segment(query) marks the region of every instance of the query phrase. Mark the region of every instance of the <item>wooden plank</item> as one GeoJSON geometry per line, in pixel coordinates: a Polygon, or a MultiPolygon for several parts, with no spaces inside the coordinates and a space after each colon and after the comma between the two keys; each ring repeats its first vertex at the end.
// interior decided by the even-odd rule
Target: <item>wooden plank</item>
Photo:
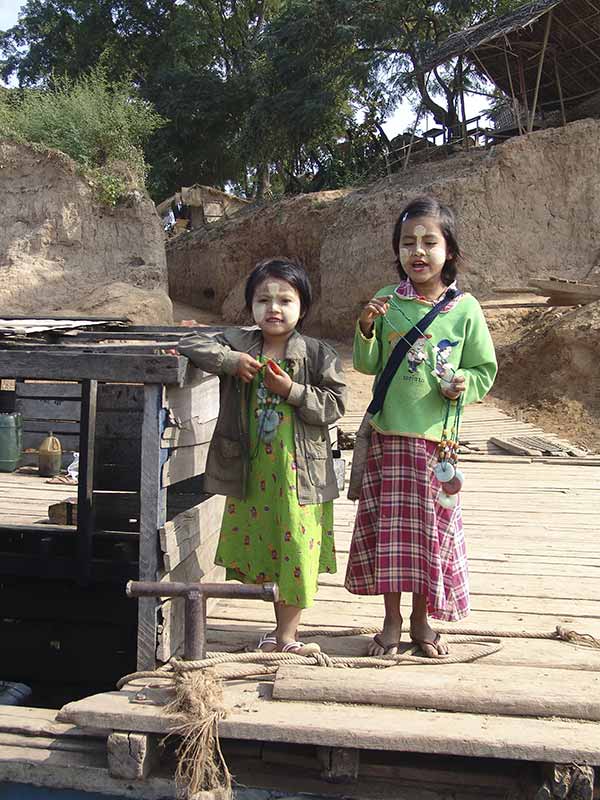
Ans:
{"type": "Polygon", "coordinates": [[[127,780],[145,780],[159,763],[159,748],[157,738],[152,735],[135,733],[113,732],[108,738],[106,745],[109,773],[112,777],[127,780]]]}
{"type": "Polygon", "coordinates": [[[206,374],[203,378],[193,385],[184,387],[170,386],[165,389],[165,405],[169,408],[171,417],[178,423],[196,418],[199,422],[207,422],[217,417],[219,408],[219,380],[216,376],[206,374]]]}
{"type": "MultiPolygon", "coordinates": [[[[206,530],[203,532],[197,531],[194,535],[180,543],[175,543],[164,550],[163,555],[164,571],[167,573],[172,573],[174,569],[200,548],[205,552],[210,554],[210,565],[212,566],[220,532],[218,528],[211,531],[206,530]]],[[[207,572],[206,567],[203,572],[207,572]]]]}
{"type": "Polygon", "coordinates": [[[98,410],[113,413],[119,411],[126,411],[137,412],[143,415],[144,401],[144,387],[140,385],[133,385],[129,383],[104,383],[99,386],[98,399],[98,410]]]}
{"type": "Polygon", "coordinates": [[[80,401],[72,400],[32,398],[32,399],[17,397],[16,404],[16,410],[22,414],[25,420],[62,420],[77,421],[80,417],[80,401]]]}
{"type": "MultiPolygon", "coordinates": [[[[160,439],[161,431],[162,387],[158,385],[144,386],[144,414],[142,434],[140,509],[139,579],[143,581],[153,581],[157,579],[159,560],[159,541],[158,530],[164,523],[166,512],[166,490],[161,487],[160,439]]],[[[140,670],[152,669],[156,661],[158,600],[154,598],[138,598],[138,620],[137,665],[140,670]]]]}
{"type": "MultiPolygon", "coordinates": [[[[61,420],[53,420],[54,427],[52,429],[57,436],[79,436],[79,422],[77,417],[77,421],[61,420]]],[[[28,432],[33,435],[37,433],[47,435],[48,431],[48,420],[38,420],[28,419],[24,421],[24,431],[28,432]]]]}
{"type": "Polygon", "coordinates": [[[95,752],[104,756],[106,749],[105,739],[83,739],[70,737],[37,734],[33,736],[26,734],[0,731],[0,749],[7,747],[33,747],[37,749],[44,749],[53,752],[59,751],[70,752],[82,752],[91,753],[95,752]]]}
{"type": "Polygon", "coordinates": [[[204,472],[208,455],[209,443],[205,443],[189,447],[179,447],[171,451],[169,458],[164,464],[162,468],[162,485],[166,487],[176,483],[201,474],[204,472]]]}
{"type": "Polygon", "coordinates": [[[380,670],[374,669],[335,671],[329,668],[309,669],[295,665],[282,665],[277,672],[272,696],[276,700],[361,704],[435,710],[486,715],[507,715],[521,717],[559,717],[600,721],[600,673],[578,671],[577,681],[565,682],[563,670],[535,670],[525,667],[500,667],[478,664],[476,668],[468,664],[450,664],[438,669],[421,669],[415,681],[415,668],[406,667],[398,670],[380,670]]]}
{"type": "MultiPolygon", "coordinates": [[[[0,782],[30,785],[52,789],[62,789],[89,794],[108,794],[115,797],[126,797],[135,800],[174,800],[178,795],[174,782],[166,778],[150,777],[140,784],[130,782],[126,784],[120,779],[111,778],[105,764],[98,765],[96,755],[93,760],[84,754],[70,754],[68,759],[58,759],[55,753],[32,747],[5,747],[0,750],[0,782]]],[[[226,800],[224,793],[202,792],[197,796],[197,800],[226,800]]]]}
{"type": "Polygon", "coordinates": [[[38,352],[32,349],[15,351],[0,350],[0,378],[30,378],[68,380],[80,380],[89,379],[101,381],[124,382],[150,382],[164,384],[178,384],[183,381],[187,370],[186,360],[181,356],[133,354],[122,355],[117,352],[111,354],[88,352],[84,353],[72,352],[38,352]]]}
{"type": "MultiPolygon", "coordinates": [[[[387,750],[551,762],[584,762],[593,765],[600,765],[600,727],[597,723],[564,719],[512,717],[440,712],[434,713],[394,708],[358,706],[351,709],[343,705],[328,702],[326,709],[319,703],[271,701],[264,690],[260,698],[256,685],[248,680],[225,687],[225,703],[230,713],[219,725],[220,735],[225,738],[251,740],[292,742],[324,746],[387,750]]],[[[130,703],[131,690],[92,696],[66,705],[58,714],[58,720],[85,726],[167,734],[174,722],[155,708],[130,703]]]]}
{"type": "Polygon", "coordinates": [[[19,398],[66,399],[81,398],[81,387],[79,383],[58,383],[18,381],[15,388],[16,394],[19,398]]]}
{"type": "Polygon", "coordinates": [[[81,426],[77,502],[77,547],[79,568],[78,579],[84,586],[89,583],[91,572],[92,546],[92,539],[95,525],[94,508],[94,470],[96,415],[98,384],[96,380],[85,380],[82,385],[81,412],[81,426]]]}
{"type": "Polygon", "coordinates": [[[198,561],[196,568],[203,574],[211,570],[214,563],[214,555],[216,551],[220,530],[220,525],[211,530],[198,531],[189,538],[179,543],[170,542],[168,548],[163,553],[164,569],[160,575],[173,574],[174,570],[196,552],[198,561]]]}
{"type": "Polygon", "coordinates": [[[164,525],[160,531],[160,541],[162,552],[167,552],[172,546],[180,545],[198,532],[208,531],[210,533],[217,529],[221,521],[224,509],[225,497],[218,495],[206,496],[196,505],[178,515],[164,525]]]}
{"type": "MultiPolygon", "coordinates": [[[[473,631],[495,631],[497,635],[535,631],[551,633],[559,625],[600,638],[600,617],[581,619],[568,615],[533,613],[522,613],[519,609],[510,613],[473,610],[461,628],[473,631]]],[[[361,605],[342,607],[333,603],[324,608],[319,601],[315,606],[306,609],[303,615],[303,625],[312,628],[321,626],[329,628],[378,627],[381,623],[383,609],[378,614],[361,605]]],[[[263,626],[271,624],[272,620],[271,610],[249,601],[242,603],[221,600],[214,605],[209,616],[212,624],[218,620],[235,620],[258,623],[263,626]]],[[[452,623],[435,621],[434,628],[442,632],[453,630],[452,623]]]]}
{"type": "Polygon", "coordinates": [[[490,436],[489,441],[493,444],[510,453],[515,455],[536,456],[540,456],[543,454],[541,450],[535,449],[517,444],[509,439],[501,438],[498,436],[490,436]]]}

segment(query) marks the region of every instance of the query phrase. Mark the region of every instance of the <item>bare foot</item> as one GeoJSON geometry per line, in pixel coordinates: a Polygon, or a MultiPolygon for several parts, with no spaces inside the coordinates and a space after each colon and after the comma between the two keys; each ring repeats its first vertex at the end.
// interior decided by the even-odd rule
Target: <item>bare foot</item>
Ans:
{"type": "Polygon", "coordinates": [[[383,627],[381,634],[377,634],[369,644],[368,655],[372,656],[391,655],[396,655],[398,652],[401,635],[403,621],[401,617],[392,619],[385,617],[383,627]]]}
{"type": "Polygon", "coordinates": [[[413,642],[419,646],[424,655],[430,658],[436,658],[448,654],[448,647],[445,641],[432,629],[427,620],[416,620],[411,617],[410,635],[413,642]]]}

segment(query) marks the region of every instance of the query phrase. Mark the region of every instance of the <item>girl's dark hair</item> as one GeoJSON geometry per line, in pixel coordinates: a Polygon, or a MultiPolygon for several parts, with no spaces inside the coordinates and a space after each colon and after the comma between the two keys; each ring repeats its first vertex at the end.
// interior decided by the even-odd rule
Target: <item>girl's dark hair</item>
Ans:
{"type": "Polygon", "coordinates": [[[401,279],[406,279],[407,276],[401,264],[399,254],[402,224],[409,219],[419,217],[434,217],[438,222],[445,240],[450,257],[447,258],[441,273],[442,280],[446,286],[451,285],[456,278],[459,266],[464,262],[457,239],[456,222],[453,211],[446,205],[439,202],[435,197],[424,195],[415,198],[402,210],[395,224],[392,241],[396,268],[401,279]]]}
{"type": "Polygon", "coordinates": [[[284,280],[295,288],[299,295],[301,306],[301,319],[307,314],[311,306],[312,300],[312,290],[309,278],[303,266],[298,260],[281,257],[274,257],[259,262],[249,276],[245,288],[245,301],[247,310],[251,312],[254,294],[258,285],[268,278],[284,280]]]}

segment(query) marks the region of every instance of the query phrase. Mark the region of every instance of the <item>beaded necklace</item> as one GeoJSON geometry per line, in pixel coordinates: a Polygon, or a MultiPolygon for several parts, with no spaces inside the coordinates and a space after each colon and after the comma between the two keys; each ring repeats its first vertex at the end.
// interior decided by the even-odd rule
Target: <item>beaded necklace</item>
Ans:
{"type": "Polygon", "coordinates": [[[270,360],[272,365],[289,374],[289,370],[285,362],[276,362],[270,358],[261,368],[258,374],[258,385],[256,394],[257,398],[257,407],[255,413],[258,421],[257,442],[256,454],[261,441],[267,444],[272,442],[276,437],[278,428],[283,418],[283,414],[277,411],[277,405],[283,400],[278,394],[270,392],[265,385],[264,380],[264,371],[270,360]]]}

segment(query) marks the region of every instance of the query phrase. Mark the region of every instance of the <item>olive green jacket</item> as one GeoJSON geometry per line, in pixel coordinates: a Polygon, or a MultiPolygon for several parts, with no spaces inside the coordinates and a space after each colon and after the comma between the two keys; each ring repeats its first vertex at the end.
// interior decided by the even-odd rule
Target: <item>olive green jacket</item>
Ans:
{"type": "MultiPolygon", "coordinates": [[[[333,466],[328,428],[344,414],[346,391],[341,362],[335,350],[322,341],[294,332],[287,342],[285,356],[288,362],[293,383],[287,401],[295,410],[294,426],[298,500],[302,504],[319,503],[336,498],[338,494],[333,466]]],[[[220,406],[218,419],[209,450],[203,486],[207,492],[232,496],[242,499],[246,496],[250,451],[248,426],[250,393],[248,385],[235,376],[241,352],[257,357],[262,349],[262,334],[258,328],[249,329],[229,328],[214,336],[196,334],[184,337],[178,345],[178,350],[200,368],[220,377],[220,406]]]]}

